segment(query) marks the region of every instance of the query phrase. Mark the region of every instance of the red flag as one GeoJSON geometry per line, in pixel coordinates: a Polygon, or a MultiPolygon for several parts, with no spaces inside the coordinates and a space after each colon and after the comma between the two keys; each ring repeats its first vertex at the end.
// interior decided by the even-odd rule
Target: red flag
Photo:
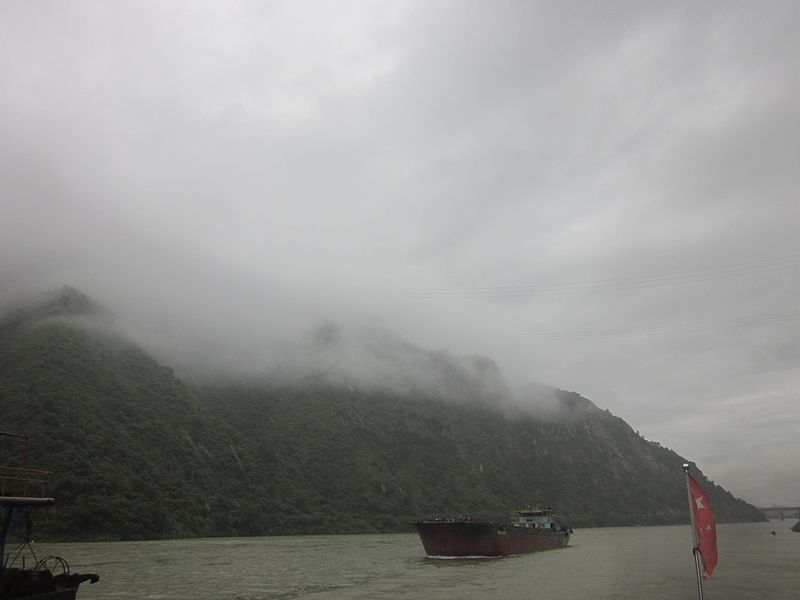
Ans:
{"type": "Polygon", "coordinates": [[[718,558],[716,536],[716,524],[711,503],[709,497],[696,481],[687,472],[691,501],[691,508],[693,512],[693,519],[696,535],[696,544],[702,560],[703,571],[704,577],[710,577],[717,563],[718,558]]]}

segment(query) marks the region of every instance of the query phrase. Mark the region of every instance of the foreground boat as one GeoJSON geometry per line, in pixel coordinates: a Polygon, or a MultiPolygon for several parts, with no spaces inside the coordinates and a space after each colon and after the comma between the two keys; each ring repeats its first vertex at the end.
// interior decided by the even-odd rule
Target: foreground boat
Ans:
{"type": "Polygon", "coordinates": [[[516,511],[517,520],[509,524],[477,520],[471,518],[422,520],[414,523],[427,555],[433,557],[488,557],[513,555],[562,548],[568,544],[572,530],[562,523],[551,509],[528,508],[516,511]]]}
{"type": "MultiPolygon", "coordinates": [[[[0,467],[0,542],[0,600],[22,599],[27,600],[75,600],[80,584],[86,581],[93,583],[99,580],[99,575],[72,573],[67,562],[62,557],[50,556],[39,559],[34,551],[31,540],[32,526],[32,510],[39,508],[47,508],[54,504],[54,499],[47,496],[47,486],[52,477],[51,472],[19,468],[0,467]],[[19,545],[9,552],[7,546],[12,531],[21,525],[25,528],[19,545]],[[33,567],[26,566],[26,556],[32,558],[33,567]]],[[[26,438],[3,433],[4,436],[26,438]]]]}

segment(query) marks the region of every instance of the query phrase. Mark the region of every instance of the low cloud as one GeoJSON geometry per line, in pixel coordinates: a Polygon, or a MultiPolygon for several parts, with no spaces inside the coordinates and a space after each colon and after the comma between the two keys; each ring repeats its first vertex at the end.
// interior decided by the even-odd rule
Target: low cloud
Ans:
{"type": "Polygon", "coordinates": [[[513,386],[533,380],[580,392],[655,440],[671,445],[737,494],[762,502],[797,503],[797,467],[786,436],[798,426],[796,354],[792,354],[800,320],[789,316],[799,292],[795,168],[800,125],[795,105],[798,92],[797,8],[792,4],[669,6],[618,3],[572,8],[559,3],[360,3],[111,4],[99,2],[45,6],[27,2],[5,2],[0,9],[0,210],[0,295],[72,284],[111,308],[149,349],[184,358],[200,347],[210,356],[263,346],[270,353],[330,320],[346,331],[387,330],[421,348],[492,357],[513,386]],[[771,465],[754,478],[753,465],[771,465]]]}

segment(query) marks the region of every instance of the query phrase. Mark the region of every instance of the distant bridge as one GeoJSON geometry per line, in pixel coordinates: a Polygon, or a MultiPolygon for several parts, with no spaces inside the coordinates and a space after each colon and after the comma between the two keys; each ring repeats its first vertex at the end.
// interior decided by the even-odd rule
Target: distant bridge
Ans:
{"type": "Polygon", "coordinates": [[[760,507],[759,509],[766,515],[768,519],[773,519],[798,518],[800,521],[800,507],[796,506],[791,506],[787,507],[760,507]]]}

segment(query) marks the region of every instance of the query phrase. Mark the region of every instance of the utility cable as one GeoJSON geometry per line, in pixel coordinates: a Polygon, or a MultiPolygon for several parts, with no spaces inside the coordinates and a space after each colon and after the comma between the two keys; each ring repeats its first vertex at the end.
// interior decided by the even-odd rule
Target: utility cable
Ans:
{"type": "Polygon", "coordinates": [[[456,288],[410,288],[402,290],[403,294],[418,299],[479,299],[528,297],[543,295],[561,295],[628,290],[668,284],[701,282],[719,278],[746,276],[800,267],[800,253],[776,258],[754,260],[749,262],[711,267],[703,267],[681,271],[621,277],[597,280],[515,286],[456,288]]]}
{"type": "Polygon", "coordinates": [[[587,340],[596,339],[631,337],[644,337],[673,334],[699,333],[707,331],[726,329],[733,329],[788,321],[800,318],[800,310],[754,315],[745,317],[704,321],[668,326],[653,326],[637,328],[628,328],[601,330],[586,330],[539,332],[507,334],[511,337],[526,338],[551,341],[587,340]]]}

